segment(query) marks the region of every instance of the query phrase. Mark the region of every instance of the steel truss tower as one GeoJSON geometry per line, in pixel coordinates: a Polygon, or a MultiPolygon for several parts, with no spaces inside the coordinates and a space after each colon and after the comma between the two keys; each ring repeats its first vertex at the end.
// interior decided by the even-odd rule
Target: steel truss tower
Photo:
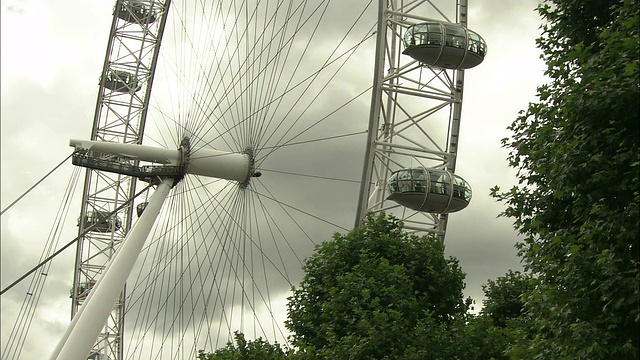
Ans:
{"type": "MultiPolygon", "coordinates": [[[[403,221],[408,231],[437,233],[444,239],[448,214],[412,210],[389,199],[388,182],[393,173],[401,169],[417,168],[432,169],[454,173],[456,169],[464,79],[464,66],[459,65],[450,67],[429,65],[405,54],[407,50],[406,40],[418,26],[424,27],[424,46],[427,47],[427,24],[434,25],[444,46],[450,46],[448,32],[437,28],[457,30],[461,34],[459,50],[465,56],[472,51],[469,34],[465,35],[467,22],[467,0],[441,1],[380,0],[374,79],[367,146],[355,227],[361,226],[367,213],[384,211],[393,214],[403,221]]],[[[429,42],[432,51],[437,51],[437,42],[429,42]]],[[[486,45],[480,53],[483,58],[486,45]]],[[[479,42],[485,43],[480,37],[479,42]]]]}
{"type": "MultiPolygon", "coordinates": [[[[98,97],[91,135],[91,140],[136,144],[141,144],[153,78],[170,0],[116,0],[105,60],[100,78],[98,97]]],[[[132,219],[132,200],[136,185],[136,179],[128,176],[102,171],[88,169],[86,173],[80,217],[78,222],[79,234],[83,234],[85,229],[102,221],[78,241],[74,272],[73,287],[71,291],[72,304],[71,313],[72,318],[76,315],[91,289],[131,227],[132,219]],[[103,219],[123,205],[127,203],[115,216],[103,219]]],[[[91,353],[90,358],[120,360],[123,356],[124,316],[125,310],[125,288],[121,294],[103,329],[91,353]]]]}

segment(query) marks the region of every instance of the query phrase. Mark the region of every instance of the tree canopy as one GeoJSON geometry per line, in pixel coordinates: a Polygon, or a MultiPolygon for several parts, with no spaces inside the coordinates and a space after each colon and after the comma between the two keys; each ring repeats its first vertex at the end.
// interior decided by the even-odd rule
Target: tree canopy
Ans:
{"type": "Polygon", "coordinates": [[[436,236],[420,237],[403,232],[400,220],[380,214],[377,218],[369,214],[366,226],[354,230],[347,235],[336,234],[333,239],[318,246],[315,253],[306,260],[304,267],[306,274],[300,285],[289,299],[287,328],[292,331],[293,345],[304,353],[313,354],[320,359],[428,359],[427,353],[437,347],[444,354],[449,339],[444,331],[466,315],[469,303],[463,299],[464,277],[457,260],[444,257],[444,247],[436,236]]]}
{"type": "Polygon", "coordinates": [[[534,277],[534,285],[524,299],[529,318],[528,331],[512,349],[512,354],[525,358],[582,359],[606,358],[633,359],[637,357],[640,338],[639,287],[639,173],[640,157],[638,152],[640,99],[638,17],[638,2],[629,0],[590,1],[556,0],[543,3],[538,10],[546,22],[538,45],[542,50],[550,82],[538,88],[538,102],[532,103],[510,127],[514,137],[502,140],[510,149],[509,164],[518,169],[519,185],[504,194],[494,188],[494,195],[506,202],[505,215],[514,219],[516,228],[524,235],[524,241],[518,245],[526,267],[534,277]]]}
{"type": "Polygon", "coordinates": [[[528,276],[518,271],[509,270],[505,276],[500,277],[495,280],[488,280],[487,284],[482,286],[485,296],[483,303],[482,314],[488,316],[494,325],[500,327],[507,327],[509,320],[521,317],[524,313],[524,305],[522,295],[531,290],[531,278],[528,276]]]}
{"type": "Polygon", "coordinates": [[[284,360],[293,358],[293,352],[285,350],[278,343],[270,344],[261,338],[252,341],[246,340],[244,334],[236,332],[234,336],[234,341],[227,343],[225,347],[218,349],[212,353],[206,353],[200,349],[197,359],[200,360],[284,360]]]}

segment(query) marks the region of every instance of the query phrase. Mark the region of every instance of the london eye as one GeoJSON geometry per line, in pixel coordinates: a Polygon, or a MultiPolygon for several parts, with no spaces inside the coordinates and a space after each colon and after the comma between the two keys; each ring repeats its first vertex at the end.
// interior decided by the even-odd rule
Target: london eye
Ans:
{"type": "MultiPolygon", "coordinates": [[[[353,2],[345,13],[343,3],[324,1],[316,2],[119,0],[115,3],[102,72],[96,78],[98,93],[91,133],[86,139],[70,139],[71,162],[84,173],[79,213],[71,222],[78,235],[70,294],[72,323],[53,353],[52,359],[196,358],[198,350],[222,347],[238,331],[286,344],[288,331],[284,328],[286,296],[300,279],[302,262],[318,242],[362,224],[366,212],[386,211],[401,218],[409,231],[436,233],[444,239],[448,215],[469,205],[473,180],[457,175],[456,162],[465,70],[481,63],[488,49],[481,36],[466,28],[467,1],[353,2]],[[342,162],[342,153],[360,152],[359,163],[342,162]],[[355,214],[355,219],[338,215],[340,206],[355,214]]],[[[16,326],[3,350],[3,358],[17,357],[30,340],[22,325],[16,326]]],[[[38,281],[30,293],[42,291],[38,281]]]]}

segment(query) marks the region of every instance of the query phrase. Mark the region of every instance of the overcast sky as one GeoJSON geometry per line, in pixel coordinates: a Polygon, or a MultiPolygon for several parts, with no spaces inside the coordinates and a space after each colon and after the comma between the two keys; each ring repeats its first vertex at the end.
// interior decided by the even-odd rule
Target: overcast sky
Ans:
{"type": "MultiPolygon", "coordinates": [[[[1,205],[2,209],[70,154],[68,139],[89,137],[95,107],[99,73],[102,67],[113,7],[112,1],[95,1],[79,4],[75,1],[3,0],[1,16],[1,205]]],[[[534,11],[538,0],[470,0],[469,27],[484,37],[490,49],[484,63],[466,72],[457,171],[473,186],[474,196],[469,208],[450,216],[445,243],[447,253],[458,258],[467,276],[466,294],[481,304],[483,283],[521,266],[513,245],[518,239],[509,219],[497,218],[503,206],[489,197],[489,189],[495,185],[508,188],[514,184],[514,170],[507,167],[505,150],[499,140],[510,135],[506,128],[535,97],[535,88],[543,82],[543,65],[534,42],[539,33],[540,19],[534,11]]],[[[318,216],[338,227],[315,221],[308,224],[314,243],[326,239],[334,232],[353,226],[358,187],[355,183],[285,175],[281,171],[359,181],[365,136],[354,136],[327,144],[323,142],[289,151],[283,148],[264,163],[264,184],[281,184],[270,188],[279,201],[318,216]]],[[[2,217],[2,249],[1,282],[3,288],[37,263],[74,169],[69,161],[61,169],[2,217]]],[[[74,253],[70,249],[57,260],[49,271],[47,289],[43,296],[23,355],[24,359],[41,358],[43,349],[48,354],[69,321],[71,276],[74,253]]],[[[331,92],[318,99],[300,99],[313,103],[308,116],[323,116],[322,110],[334,107],[370,86],[373,62],[367,49],[355,55],[348,65],[349,76],[329,82],[331,92]]],[[[369,96],[365,95],[339,113],[336,121],[320,125],[298,138],[304,140],[363,131],[367,126],[369,96]]],[[[15,316],[27,289],[24,283],[2,296],[2,343],[4,347],[13,323],[4,320],[15,316]]],[[[58,247],[75,237],[80,198],[76,197],[67,217],[67,225],[62,232],[58,247]]],[[[359,1],[345,1],[333,20],[336,25],[362,5],[359,1]]],[[[338,26],[326,28],[314,42],[319,54],[337,30],[338,26]]],[[[291,282],[301,276],[297,259],[286,257],[292,269],[291,282]]],[[[308,241],[300,246],[299,257],[309,256],[312,246],[308,241]]],[[[284,295],[290,285],[285,282],[271,289],[284,295]]],[[[364,14],[373,22],[374,10],[364,14]]],[[[278,300],[279,305],[282,312],[284,300],[278,300]]],[[[81,185],[82,175],[76,183],[81,185]]]]}

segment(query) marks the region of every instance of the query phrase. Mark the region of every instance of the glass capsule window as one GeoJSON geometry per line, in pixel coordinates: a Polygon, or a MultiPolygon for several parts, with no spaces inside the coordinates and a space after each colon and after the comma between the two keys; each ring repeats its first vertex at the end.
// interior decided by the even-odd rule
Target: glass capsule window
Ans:
{"type": "Polygon", "coordinates": [[[450,177],[448,172],[441,170],[429,169],[430,181],[430,188],[429,192],[434,194],[449,195],[450,193],[450,177]]]}
{"type": "MultiPolygon", "coordinates": [[[[397,193],[416,192],[423,193],[427,192],[435,194],[448,195],[451,193],[451,176],[449,172],[443,170],[431,169],[426,171],[422,168],[415,168],[400,170],[394,173],[388,181],[388,191],[391,193],[397,193]]],[[[462,194],[460,198],[465,198],[462,194]]],[[[459,179],[466,184],[460,177],[459,179]]]]}
{"type": "Polygon", "coordinates": [[[120,18],[128,22],[144,24],[148,24],[152,23],[156,21],[156,14],[151,5],[149,4],[145,4],[136,0],[132,0],[127,2],[123,2],[118,10],[117,15],[120,18]]]}
{"type": "Polygon", "coordinates": [[[426,35],[427,39],[427,44],[430,45],[436,45],[440,46],[442,43],[443,34],[442,28],[440,24],[430,24],[426,27],[428,31],[426,35]]]}
{"type": "Polygon", "coordinates": [[[104,84],[105,87],[115,91],[122,92],[137,91],[142,87],[135,75],[126,71],[120,70],[109,70],[106,76],[104,84]]]}
{"type": "Polygon", "coordinates": [[[446,36],[446,41],[445,45],[451,47],[464,49],[466,46],[466,30],[465,28],[455,24],[445,24],[446,36]]]}
{"type": "Polygon", "coordinates": [[[414,169],[406,169],[395,172],[388,181],[388,191],[391,193],[396,193],[417,192],[422,193],[426,192],[427,186],[427,180],[424,171],[419,168],[414,169]]]}
{"type": "Polygon", "coordinates": [[[107,80],[112,81],[119,81],[125,84],[127,84],[131,85],[133,82],[133,75],[125,71],[115,70],[111,72],[110,72],[107,78],[107,80]]]}
{"type": "Polygon", "coordinates": [[[468,46],[467,50],[474,53],[484,56],[486,55],[487,47],[486,43],[483,38],[476,33],[470,30],[468,30],[469,35],[469,39],[468,46]]]}
{"type": "Polygon", "coordinates": [[[427,23],[419,24],[415,25],[408,29],[404,36],[404,42],[406,47],[425,44],[434,45],[440,45],[442,41],[442,35],[443,31],[442,27],[440,23],[435,22],[433,23],[427,23]],[[434,41],[438,43],[429,42],[429,40],[434,41]]]}
{"type": "Polygon", "coordinates": [[[487,45],[483,38],[477,33],[458,24],[435,21],[431,21],[414,25],[407,30],[403,39],[406,48],[407,47],[424,45],[429,46],[442,46],[444,41],[444,46],[454,48],[464,49],[470,52],[485,57],[487,50],[487,45]]]}
{"type": "Polygon", "coordinates": [[[411,168],[396,171],[391,175],[387,184],[387,189],[389,193],[387,199],[394,201],[401,205],[414,210],[436,213],[449,213],[458,211],[465,208],[469,203],[471,199],[471,189],[468,183],[460,177],[448,171],[439,169],[411,168]]]}
{"type": "MultiPolygon", "coordinates": [[[[84,225],[85,229],[95,225],[92,229],[92,231],[103,232],[109,232],[113,229],[115,231],[119,230],[122,226],[122,222],[120,218],[116,216],[113,216],[105,220],[110,213],[106,211],[88,211],[85,216],[84,225]]],[[[82,219],[78,217],[78,226],[81,226],[82,219]]]]}
{"type": "Polygon", "coordinates": [[[138,217],[142,216],[142,215],[148,204],[148,202],[144,202],[139,204],[136,206],[136,212],[138,216],[138,217]]]}
{"type": "MultiPolygon", "coordinates": [[[[90,290],[95,286],[96,282],[96,281],[92,280],[88,282],[81,282],[78,287],[78,291],[77,295],[79,300],[82,300],[86,298],[90,290]]],[[[70,297],[73,297],[73,288],[71,288],[70,293],[70,297]]]]}
{"type": "Polygon", "coordinates": [[[453,197],[469,202],[471,199],[471,188],[467,182],[463,179],[457,175],[453,175],[453,197]]]}

